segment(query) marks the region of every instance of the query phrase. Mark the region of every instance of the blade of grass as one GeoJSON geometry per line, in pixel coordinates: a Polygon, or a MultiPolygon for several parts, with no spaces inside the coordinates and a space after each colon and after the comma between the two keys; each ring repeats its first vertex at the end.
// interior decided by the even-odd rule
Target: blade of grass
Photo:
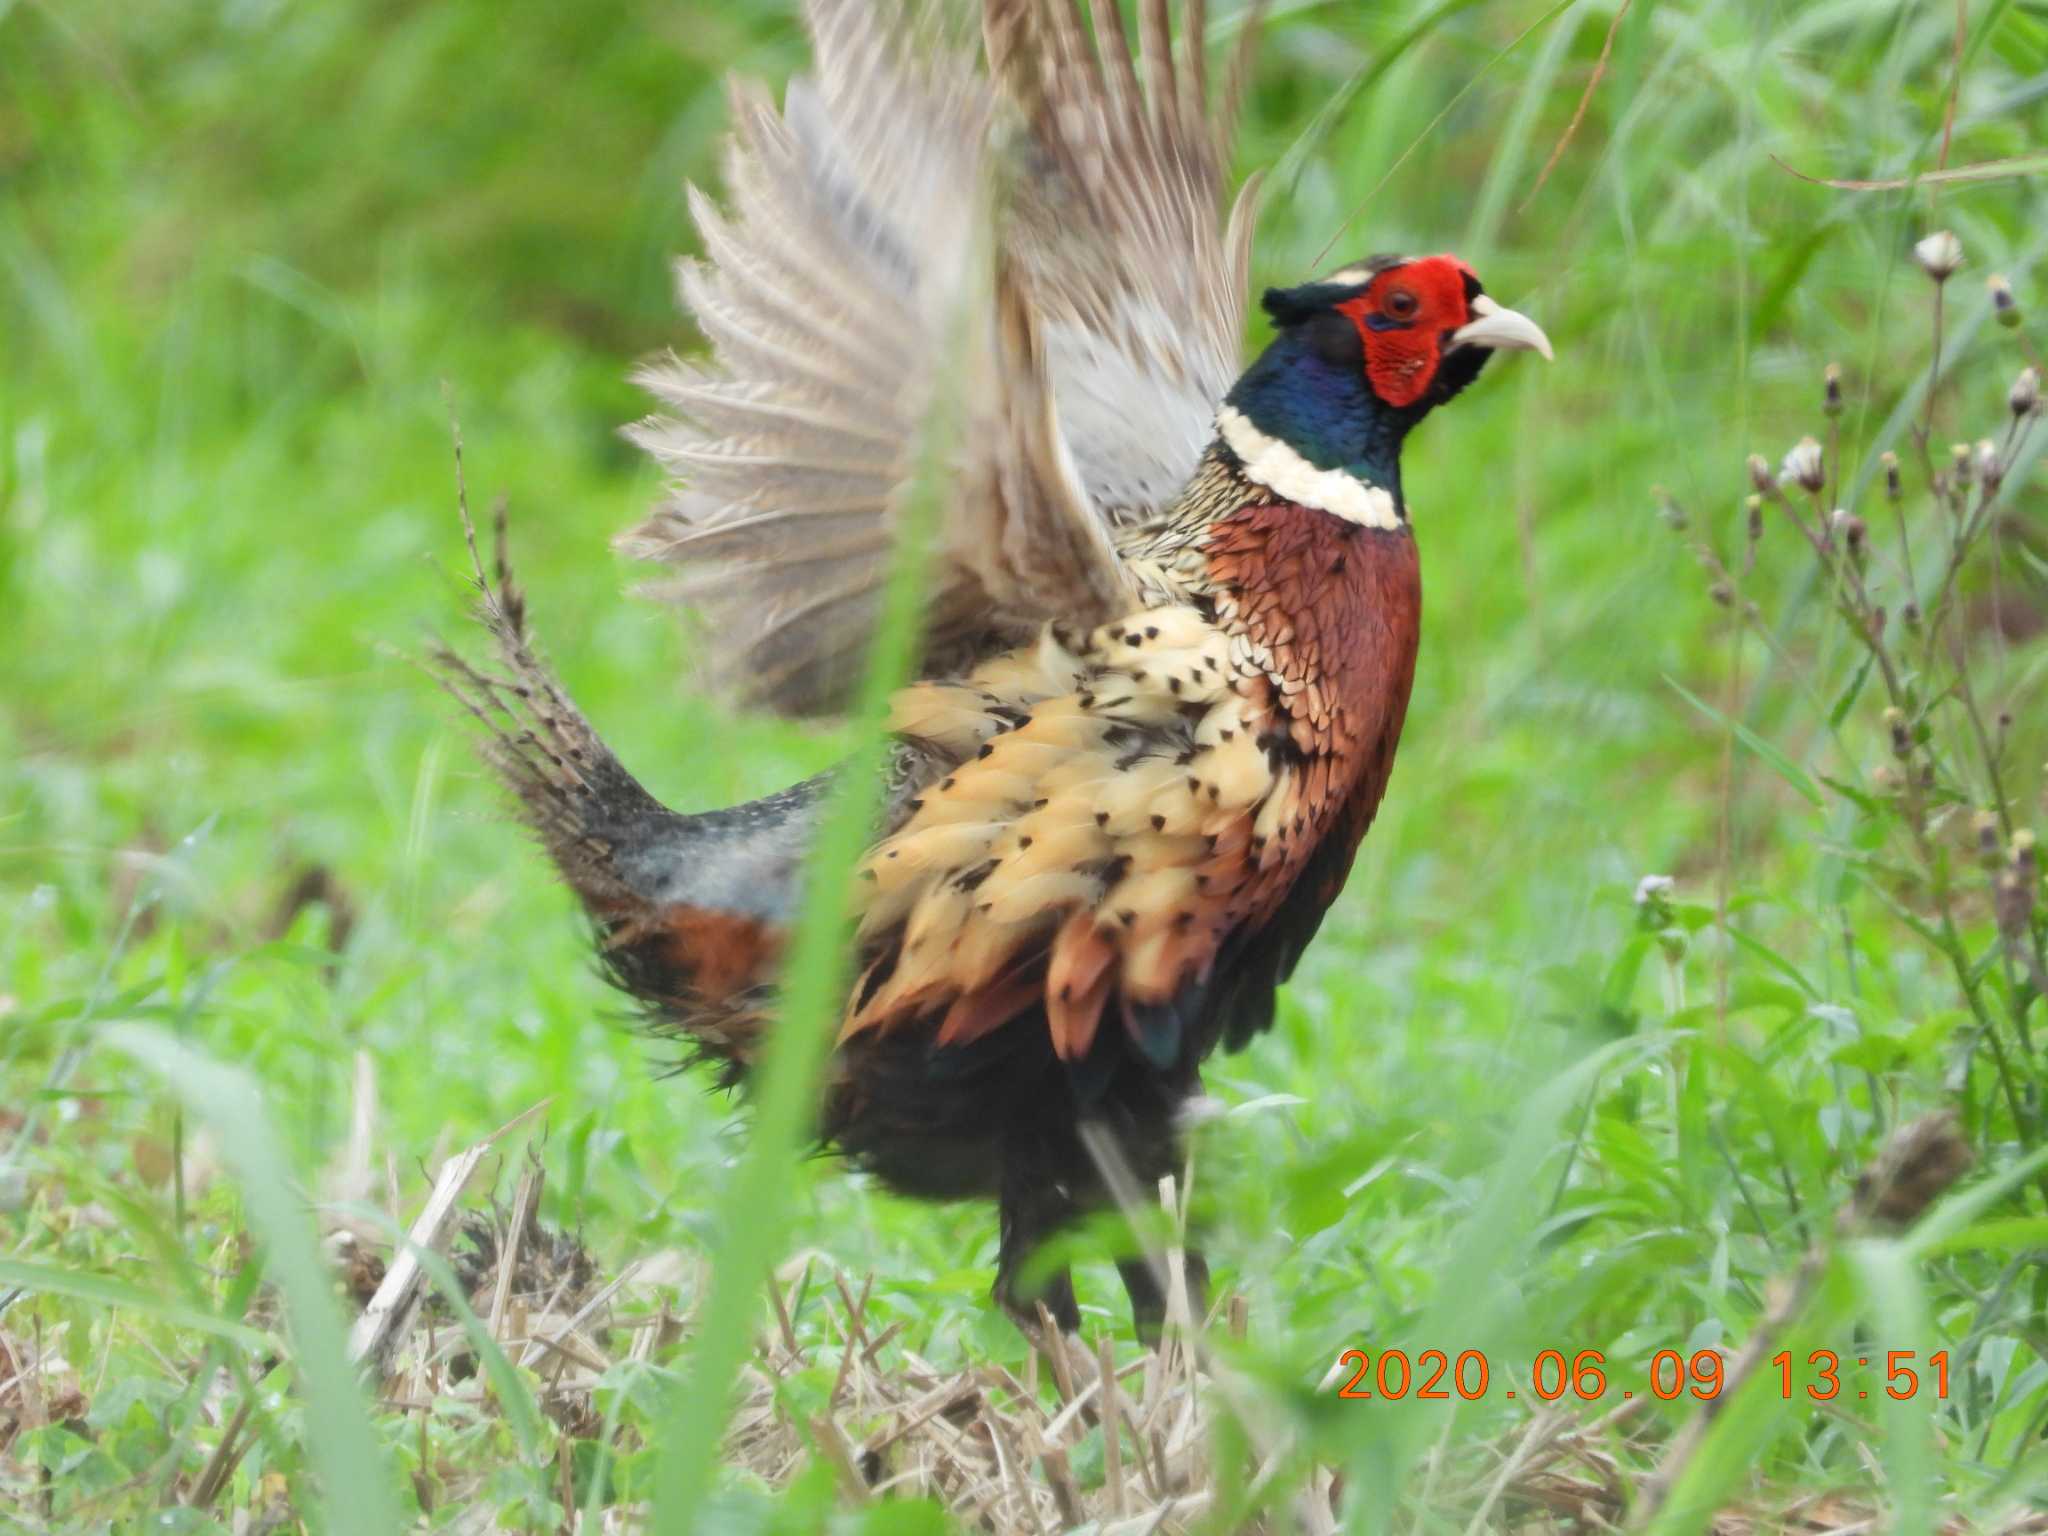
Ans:
{"type": "MultiPolygon", "coordinates": [[[[1336,89],[1275,162],[1267,184],[1276,190],[1290,195],[1297,181],[1357,97],[1380,80],[1398,62],[1449,18],[1476,5],[1476,0],[1438,0],[1435,5],[1416,19],[1398,38],[1336,89]]],[[[1341,226],[1324,248],[1325,255],[1342,231],[1341,226]]]]}
{"type": "Polygon", "coordinates": [[[910,673],[920,625],[920,594],[951,448],[959,429],[959,376],[965,325],[956,326],[922,434],[918,464],[900,504],[891,572],[859,697],[857,746],[840,776],[806,870],[805,899],[785,972],[779,1014],[757,1070],[753,1130],[739,1165],[719,1195],[709,1294],[696,1319],[694,1352],[681,1389],[669,1395],[656,1488],[654,1528],[665,1534],[700,1529],[737,1374],[751,1350],[766,1275],[784,1239],[791,1200],[790,1166],[812,1131],[817,1080],[836,1033],[846,972],[846,944],[853,868],[872,835],[874,800],[885,748],[884,724],[889,696],[910,673]]]}
{"type": "MultiPolygon", "coordinates": [[[[1714,1413],[1710,1427],[1644,1530],[1647,1536],[1686,1536],[1707,1529],[1715,1514],[1739,1496],[1739,1489],[1754,1476],[1759,1455],[1774,1433],[1795,1432],[1809,1421],[1815,1406],[1795,1383],[1792,1396],[1782,1394],[1779,1371],[1767,1365],[1756,1371],[1736,1390],[1694,1410],[1714,1413]]],[[[1853,1312],[1853,1292],[1839,1263],[1829,1263],[1801,1317],[1791,1319],[1777,1342],[1801,1362],[1817,1347],[1837,1348],[1853,1312]]]]}
{"type": "Polygon", "coordinates": [[[1818,809],[1825,807],[1825,798],[1810,776],[1770,741],[1698,697],[1667,675],[1666,683],[1712,723],[1732,730],[1741,743],[1818,809]]]}
{"type": "Polygon", "coordinates": [[[1936,1387],[1925,1361],[1935,1338],[1927,1294],[1908,1247],[1891,1240],[1870,1240],[1851,1245],[1846,1255],[1878,1342],[1869,1356],[1872,1381],[1870,1396],[1885,1426],[1883,1453],[1890,1517],[1887,1529],[1899,1536],[1918,1536],[1934,1528],[1932,1426],[1936,1387]],[[1913,1388],[1900,1397],[1893,1392],[1906,1378],[1894,1379],[1890,1357],[1896,1353],[1917,1376],[1913,1388]],[[1886,1362],[1879,1377],[1880,1349],[1886,1362]]]}
{"type": "MultiPolygon", "coordinates": [[[[1319,267],[1347,230],[1410,157],[1493,68],[1517,50],[1526,39],[1575,4],[1577,0],[1557,0],[1554,4],[1529,24],[1474,72],[1430,121],[1416,135],[1406,150],[1396,157],[1372,188],[1343,218],[1312,262],[1311,267],[1319,267]]],[[[1433,13],[1402,39],[1399,49],[1403,50],[1441,15],[1453,8],[1445,6],[1444,11],[1433,13]]],[[[1377,67],[1365,73],[1370,76],[1377,73],[1377,67]]]]}
{"type": "Polygon", "coordinates": [[[1483,264],[1495,247],[1512,188],[1525,184],[1524,172],[1537,121],[1576,33],[1578,17],[1573,17],[1571,23],[1552,26],[1531,60],[1483,178],[1461,248],[1468,260],[1483,264]]]}
{"type": "Polygon", "coordinates": [[[607,1408],[591,1465],[585,1499],[581,1511],[581,1530],[598,1531],[603,1529],[604,1494],[613,1463],[615,1443],[622,1415],[631,1393],[630,1380],[639,1373],[655,1374],[655,1369],[641,1362],[628,1360],[620,1368],[619,1383],[607,1408]]]}
{"type": "Polygon", "coordinates": [[[315,1229],[306,1206],[285,1182],[287,1161],[265,1104],[262,1088],[247,1072],[212,1059],[155,1027],[117,1022],[101,1031],[102,1040],[142,1062],[164,1079],[189,1112],[210,1124],[224,1160],[240,1180],[248,1221],[265,1246],[267,1270],[282,1292],[306,1402],[306,1450],[322,1487],[325,1529],[343,1536],[384,1536],[401,1527],[388,1469],[372,1435],[364,1399],[344,1356],[344,1332],[331,1278],[320,1259],[315,1229]]]}
{"type": "Polygon", "coordinates": [[[1940,1252],[1987,1210],[2048,1163],[2048,1146],[2044,1146],[2003,1170],[1943,1200],[1919,1222],[1903,1242],[1910,1257],[1921,1258],[1940,1252]]]}
{"type": "Polygon", "coordinates": [[[26,1261],[0,1260],[0,1287],[19,1287],[28,1292],[64,1296],[113,1309],[127,1310],[155,1318],[172,1327],[189,1329],[235,1342],[258,1354],[275,1348],[278,1340],[267,1332],[152,1293],[107,1276],[26,1261]]]}

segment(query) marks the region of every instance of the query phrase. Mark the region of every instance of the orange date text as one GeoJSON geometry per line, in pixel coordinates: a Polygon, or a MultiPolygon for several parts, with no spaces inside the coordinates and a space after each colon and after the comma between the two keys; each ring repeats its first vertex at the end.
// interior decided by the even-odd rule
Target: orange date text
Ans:
{"type": "MultiPolygon", "coordinates": [[[[1725,1357],[1713,1348],[1686,1353],[1670,1349],[1654,1352],[1641,1381],[1620,1383],[1601,1350],[1541,1350],[1526,1367],[1496,1369],[1483,1351],[1458,1352],[1348,1349],[1339,1357],[1338,1398],[1435,1401],[1530,1397],[1546,1403],[1568,1398],[1586,1401],[1643,1395],[1663,1400],[1718,1398],[1727,1382],[1725,1357]]],[[[1901,1401],[1928,1389],[1944,1400],[1949,1394],[1949,1354],[1944,1349],[1921,1357],[1912,1351],[1868,1352],[1845,1358],[1824,1348],[1799,1361],[1787,1350],[1772,1357],[1764,1376],[1786,1400],[1801,1395],[1815,1401],[1882,1394],[1901,1401]]]]}

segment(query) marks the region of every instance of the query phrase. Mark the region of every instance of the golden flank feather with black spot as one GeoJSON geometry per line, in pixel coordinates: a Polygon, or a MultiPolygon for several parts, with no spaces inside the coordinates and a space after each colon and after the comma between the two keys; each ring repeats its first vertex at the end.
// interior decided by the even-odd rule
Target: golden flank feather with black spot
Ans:
{"type": "MultiPolygon", "coordinates": [[[[891,14],[858,0],[809,0],[815,67],[776,108],[763,90],[736,86],[724,208],[690,194],[707,257],[682,269],[682,292],[713,355],[642,374],[663,410],[633,433],[673,476],[670,496],[626,544],[670,572],[663,590],[701,615],[709,683],[744,702],[798,716],[843,704],[872,626],[923,417],[943,389],[961,420],[916,680],[894,699],[888,796],[857,882],[858,956],[817,1121],[821,1140],[907,1193],[999,1202],[998,1300],[1018,1314],[1078,1321],[1064,1272],[1026,1288],[1023,1263],[1046,1236],[1107,1197],[1083,1130],[1099,1126],[1141,1178],[1177,1166],[1177,1117],[1213,1048],[1241,1046],[1271,1022],[1274,996],[1342,884],[1388,782],[1416,663],[1421,584],[1398,466],[1402,439],[1503,348],[1549,350],[1536,325],[1493,301],[1456,257],[1372,258],[1264,297],[1274,339],[1239,371],[1253,188],[1226,205],[1232,105],[1255,27],[1213,102],[1195,2],[1175,34],[1169,0],[1141,0],[1135,62],[1116,6],[1069,0],[986,0],[979,52],[930,12],[891,14]]],[[[498,667],[441,658],[452,688],[492,730],[487,752],[597,928],[614,979],[738,1084],[776,1021],[776,973],[829,776],[735,808],[680,814],[659,804],[612,756],[531,651],[520,597],[502,566],[483,591],[498,667]]],[[[1141,1330],[1156,1326],[1164,1300],[1145,1265],[1123,1268],[1141,1330]]]]}

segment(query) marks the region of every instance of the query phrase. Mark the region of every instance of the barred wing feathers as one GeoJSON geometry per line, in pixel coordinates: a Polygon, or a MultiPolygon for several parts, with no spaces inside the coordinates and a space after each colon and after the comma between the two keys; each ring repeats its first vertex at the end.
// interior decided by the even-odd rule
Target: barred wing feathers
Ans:
{"type": "Polygon", "coordinates": [[[1113,532],[1166,506],[1195,467],[1237,363],[1249,221],[1246,196],[1219,230],[1228,128],[1211,120],[1194,4],[1175,60],[1166,0],[1145,0],[1135,67],[1112,4],[1095,15],[1099,51],[1074,0],[989,0],[983,21],[990,70],[925,14],[892,21],[873,0],[810,0],[815,75],[792,83],[780,112],[761,89],[735,85],[723,209],[691,190],[706,259],[681,265],[681,295],[713,349],[708,366],[666,360],[640,375],[663,409],[630,432],[670,473],[672,494],[623,545],[673,568],[655,589],[695,610],[716,642],[703,648],[712,683],[733,697],[798,715],[838,708],[857,674],[891,553],[895,512],[935,389],[966,391],[927,613],[925,672],[941,676],[1027,637],[1048,618],[1088,628],[1140,605],[1113,532]],[[964,340],[965,368],[944,366],[964,340]]]}

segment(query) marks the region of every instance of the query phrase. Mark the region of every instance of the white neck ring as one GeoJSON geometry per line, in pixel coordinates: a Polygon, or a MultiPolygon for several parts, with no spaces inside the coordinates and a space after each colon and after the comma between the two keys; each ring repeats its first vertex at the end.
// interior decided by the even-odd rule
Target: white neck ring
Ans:
{"type": "Polygon", "coordinates": [[[1367,483],[1343,469],[1319,469],[1289,445],[1261,430],[1236,408],[1225,404],[1217,412],[1216,425],[1220,437],[1242,464],[1244,475],[1288,501],[1325,512],[1361,526],[1390,531],[1402,529],[1406,524],[1389,490],[1367,483]]]}

